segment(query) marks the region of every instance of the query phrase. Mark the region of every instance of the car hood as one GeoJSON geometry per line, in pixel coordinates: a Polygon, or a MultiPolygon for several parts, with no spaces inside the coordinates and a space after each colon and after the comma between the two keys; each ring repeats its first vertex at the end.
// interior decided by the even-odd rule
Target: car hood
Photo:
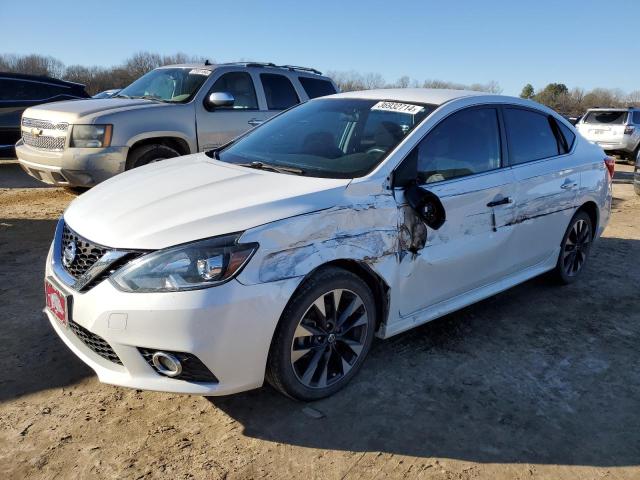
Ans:
{"type": "Polygon", "coordinates": [[[284,218],[329,208],[338,204],[349,181],[345,179],[325,179],[277,173],[246,168],[213,160],[201,153],[167,160],[138,168],[119,175],[102,183],[75,199],[64,213],[65,220],[72,230],[91,241],[108,247],[130,249],[157,249],[204,238],[241,231],[284,218]]]}
{"type": "Polygon", "coordinates": [[[44,104],[28,108],[22,116],[43,120],[49,120],[57,122],[77,123],[81,119],[84,121],[90,121],[104,114],[108,114],[144,108],[172,108],[171,104],[163,103],[150,100],[142,99],[106,98],[108,99],[97,99],[75,100],[56,102],[44,104]]]}

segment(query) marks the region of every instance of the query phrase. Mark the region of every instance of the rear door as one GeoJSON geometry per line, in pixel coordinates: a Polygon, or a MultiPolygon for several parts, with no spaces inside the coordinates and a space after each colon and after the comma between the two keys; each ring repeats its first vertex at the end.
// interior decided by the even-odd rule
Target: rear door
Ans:
{"type": "Polygon", "coordinates": [[[516,226],[511,254],[520,271],[556,257],[566,228],[573,214],[580,184],[580,166],[575,155],[570,154],[575,138],[571,130],[558,122],[551,116],[541,111],[515,106],[504,106],[503,113],[507,136],[509,160],[517,187],[515,195],[516,226]],[[561,131],[566,129],[565,136],[561,131]]]}
{"type": "Polygon", "coordinates": [[[511,170],[504,166],[504,137],[501,133],[499,107],[484,106],[464,109],[450,115],[432,129],[404,161],[417,163],[419,187],[438,195],[446,211],[446,222],[437,230],[428,229],[425,247],[414,254],[407,254],[402,258],[400,266],[401,287],[400,314],[405,316],[499,280],[513,271],[511,258],[504,253],[511,249],[514,214],[514,184],[511,170]]]}
{"type": "Polygon", "coordinates": [[[207,110],[202,102],[196,104],[196,115],[199,151],[203,151],[220,146],[226,143],[262,122],[267,116],[267,112],[260,109],[254,80],[251,74],[246,71],[226,71],[216,79],[206,95],[216,92],[226,92],[231,94],[235,100],[234,105],[227,107],[218,107],[211,111],[207,110]]]}

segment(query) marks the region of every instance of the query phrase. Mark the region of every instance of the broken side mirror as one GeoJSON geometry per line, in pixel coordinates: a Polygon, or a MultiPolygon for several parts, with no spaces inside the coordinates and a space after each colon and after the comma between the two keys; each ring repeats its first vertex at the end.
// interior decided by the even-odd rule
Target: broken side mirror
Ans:
{"type": "Polygon", "coordinates": [[[407,186],[405,190],[405,197],[408,203],[429,228],[437,230],[445,223],[446,217],[445,210],[439,198],[433,193],[420,187],[414,182],[407,186]]]}

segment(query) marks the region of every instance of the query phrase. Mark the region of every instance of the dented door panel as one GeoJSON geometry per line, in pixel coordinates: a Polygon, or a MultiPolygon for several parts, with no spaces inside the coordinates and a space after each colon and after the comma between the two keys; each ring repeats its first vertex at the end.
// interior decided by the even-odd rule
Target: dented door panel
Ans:
{"type": "Polygon", "coordinates": [[[530,267],[545,261],[552,255],[557,255],[562,238],[569,222],[575,211],[577,194],[580,188],[580,172],[573,155],[568,155],[516,166],[512,167],[517,186],[515,216],[514,221],[518,226],[512,253],[515,263],[520,269],[530,267]]]}
{"type": "MultiPolygon", "coordinates": [[[[505,198],[512,199],[515,192],[510,169],[502,169],[493,172],[432,185],[428,189],[439,197],[446,211],[446,221],[438,231],[426,228],[426,242],[423,248],[414,253],[410,251],[400,256],[397,283],[398,289],[397,306],[400,316],[406,316],[434,304],[495,281],[513,271],[513,259],[504,253],[510,249],[514,228],[514,203],[507,203],[494,207],[487,207],[489,203],[505,198]]],[[[402,193],[398,190],[398,201],[403,202],[402,193]]]]}

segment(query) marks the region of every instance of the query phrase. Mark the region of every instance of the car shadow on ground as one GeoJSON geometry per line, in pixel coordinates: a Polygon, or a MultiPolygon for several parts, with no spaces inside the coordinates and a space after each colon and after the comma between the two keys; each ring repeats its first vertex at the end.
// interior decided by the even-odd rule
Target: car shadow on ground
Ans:
{"type": "Polygon", "coordinates": [[[0,188],[51,188],[52,186],[39,181],[33,178],[23,171],[19,164],[17,162],[9,161],[0,161],[0,188]]]}
{"type": "Polygon", "coordinates": [[[637,287],[640,282],[640,269],[626,269],[640,259],[640,240],[602,238],[582,279],[574,285],[558,287],[543,276],[475,305],[388,340],[376,342],[362,371],[348,387],[333,397],[309,405],[325,416],[319,419],[303,413],[304,404],[291,401],[268,387],[238,395],[209,399],[212,404],[243,425],[245,435],[267,441],[321,449],[357,451],[380,451],[414,456],[454,458],[476,462],[564,464],[606,466],[638,465],[640,461],[640,397],[640,355],[637,345],[640,334],[640,318],[637,287]]]}
{"type": "Polygon", "coordinates": [[[2,308],[0,315],[0,388],[0,402],[45,389],[70,385],[93,374],[63,343],[55,333],[42,312],[44,306],[43,277],[46,257],[56,224],[54,220],[0,219],[0,304],[2,308]]]}
{"type": "Polygon", "coordinates": [[[616,184],[631,184],[633,183],[634,173],[633,171],[629,172],[625,171],[616,171],[614,175],[613,183],[616,184]]]}

